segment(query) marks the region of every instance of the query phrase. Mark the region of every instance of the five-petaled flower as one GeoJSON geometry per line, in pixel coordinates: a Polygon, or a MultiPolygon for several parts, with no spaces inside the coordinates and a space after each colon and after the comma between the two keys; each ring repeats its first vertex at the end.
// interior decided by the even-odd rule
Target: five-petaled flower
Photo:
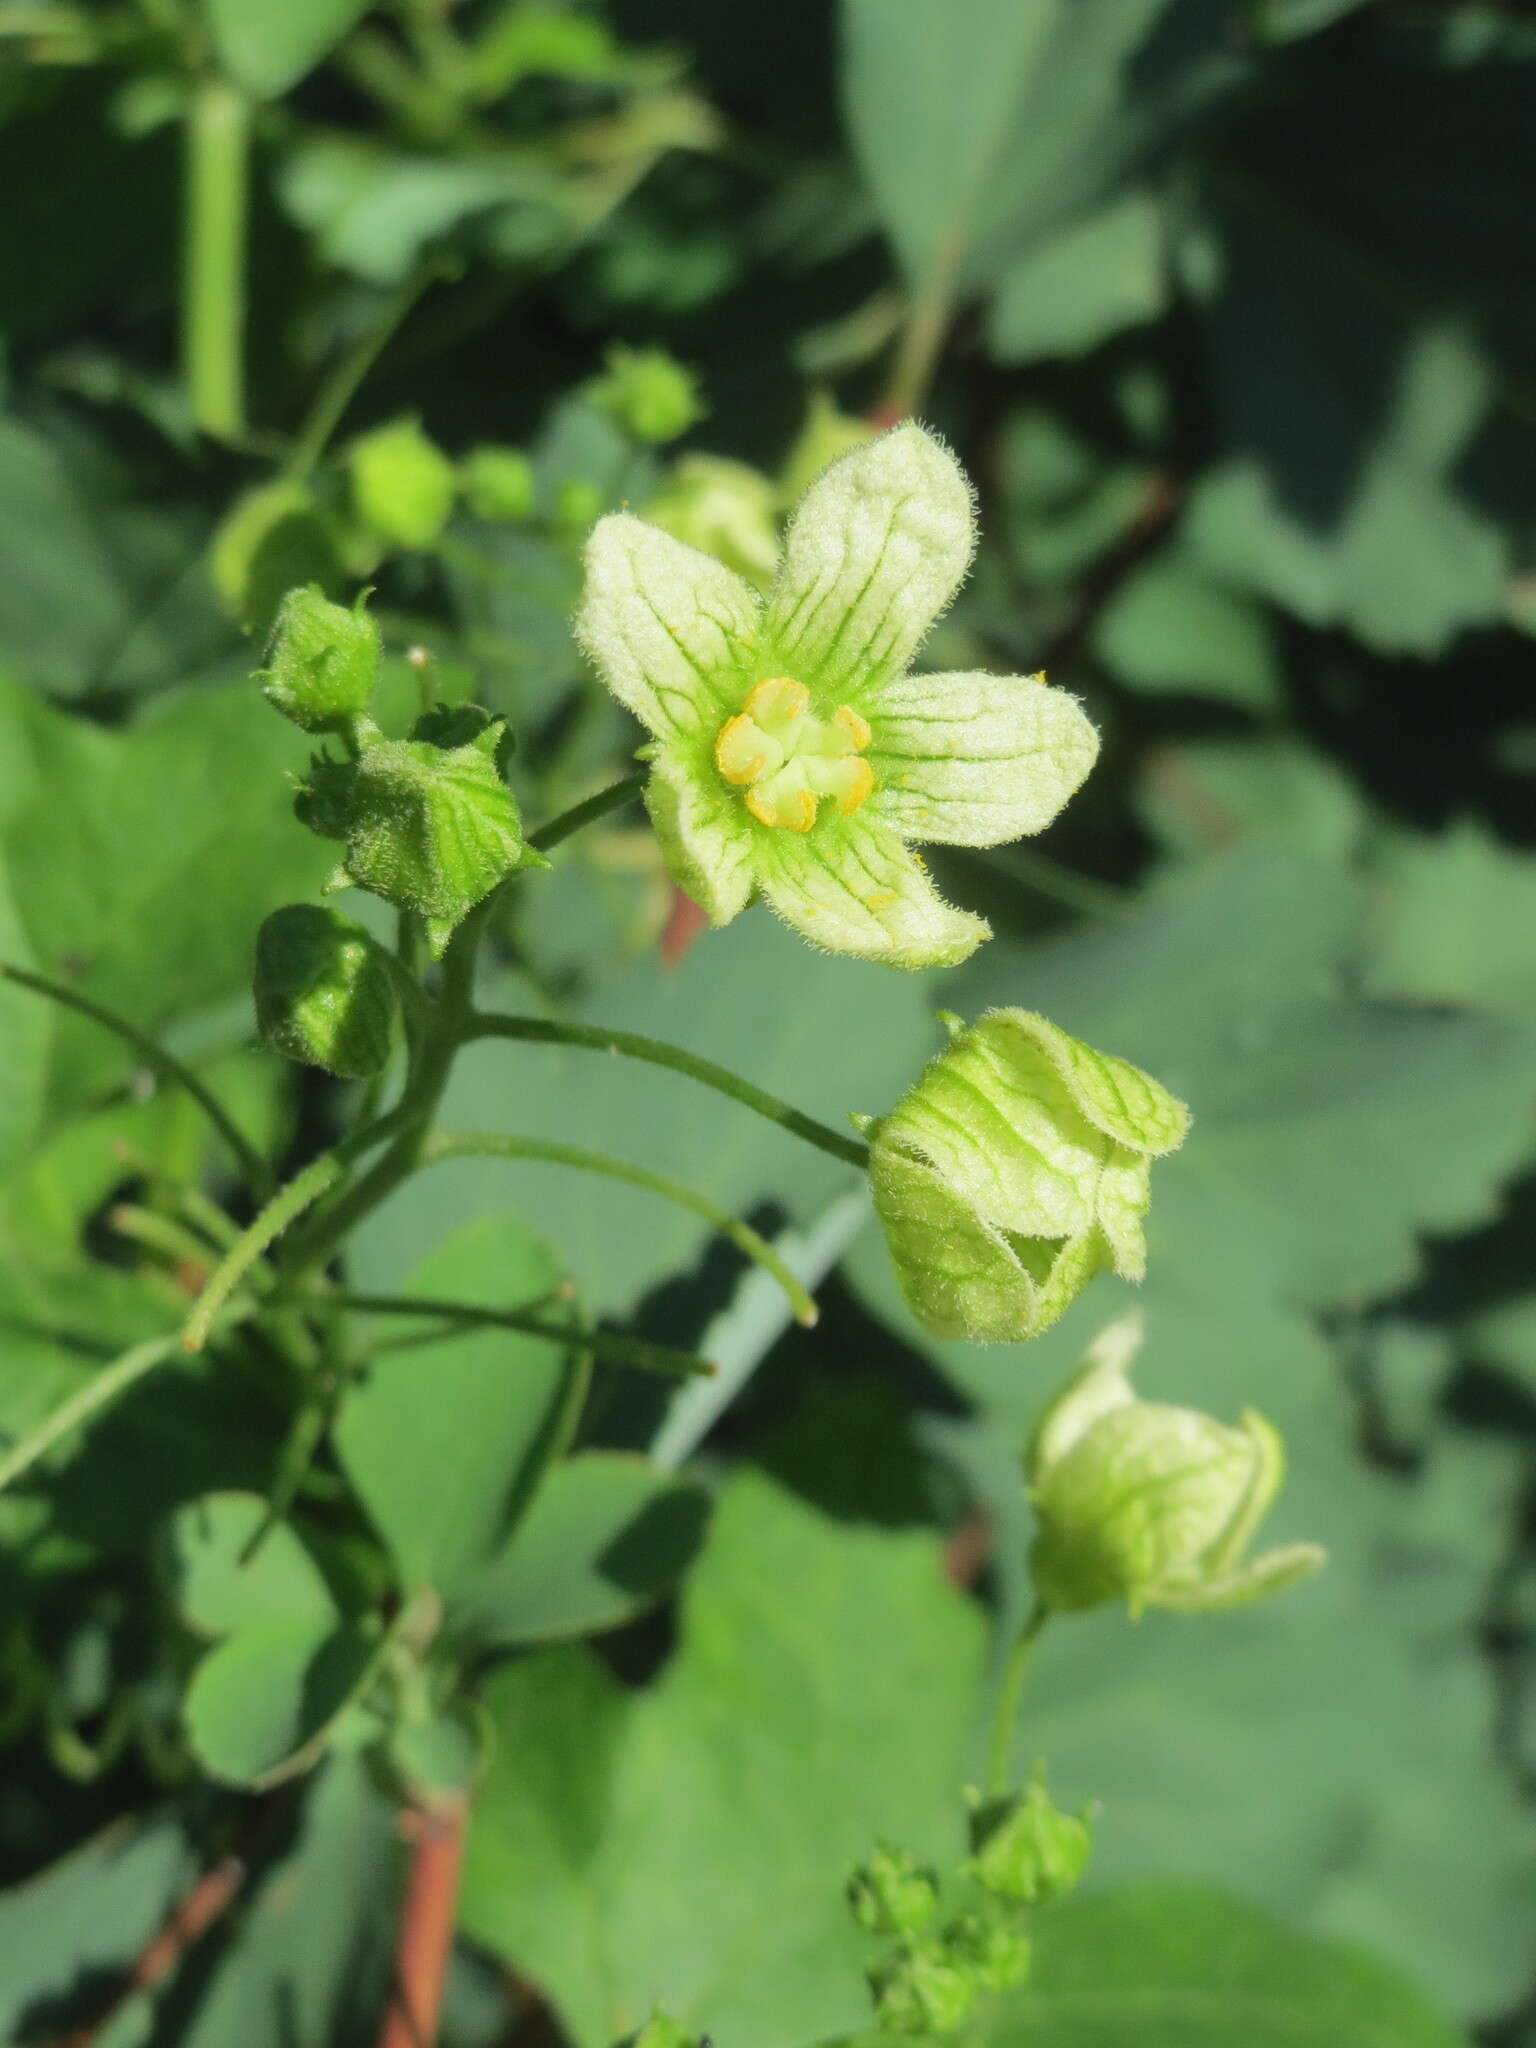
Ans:
{"type": "Polygon", "coordinates": [[[647,804],[673,876],[717,926],[731,921],[758,892],[794,930],[826,949],[911,968],[957,963],[989,935],[985,921],[944,902],[908,841],[991,847],[1043,829],[1082,782],[1097,756],[1097,733],[1074,698],[1037,678],[909,671],[921,640],[963,581],[975,543],[971,488],[952,455],[924,428],[906,423],[833,463],[807,491],[790,524],[777,577],[765,598],[720,562],[627,513],[601,519],[589,539],[577,637],[612,692],[650,732],[647,804]]]}

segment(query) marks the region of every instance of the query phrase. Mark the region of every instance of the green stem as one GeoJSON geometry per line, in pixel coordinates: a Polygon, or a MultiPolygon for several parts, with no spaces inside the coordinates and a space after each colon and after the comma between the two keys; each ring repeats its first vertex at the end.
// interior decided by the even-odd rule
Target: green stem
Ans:
{"type": "Polygon", "coordinates": [[[517,1041],[568,1045],[640,1060],[678,1072],[734,1100],[824,1152],[864,1171],[870,1155],[866,1143],[839,1133],[730,1071],[668,1042],[620,1030],[536,1018],[477,1012],[470,1020],[465,1039],[499,1038],[517,1041]]]}
{"type": "Polygon", "coordinates": [[[479,1156],[534,1160],[596,1174],[645,1189],[700,1216],[746,1256],[776,1278],[801,1325],[811,1328],[818,1319],[817,1304],[762,1235],[683,1183],[611,1156],[553,1142],[496,1133],[436,1133],[424,1141],[419,1162],[424,1166],[456,1158],[479,1156]]]}
{"type": "MultiPolygon", "coordinates": [[[[445,1324],[467,1324],[503,1328],[544,1338],[565,1347],[581,1347],[603,1362],[661,1374],[670,1378],[709,1377],[716,1368],[706,1360],[677,1349],[597,1329],[586,1330],[529,1310],[487,1308],[474,1304],[441,1299],[357,1293],[339,1291],[328,1297],[338,1306],[352,1311],[385,1315],[435,1316],[445,1324]]],[[[431,1331],[429,1340],[442,1337],[443,1330],[431,1331]]]]}
{"type": "Polygon", "coordinates": [[[0,977],[79,1013],[128,1042],[154,1071],[180,1086],[195,1100],[232,1150],[251,1185],[259,1195],[270,1186],[270,1173],[264,1160],[222,1106],[192,1069],[143,1031],[87,997],[47,977],[0,962],[0,977]]]}
{"type": "Polygon", "coordinates": [[[278,1192],[247,1228],[210,1277],[186,1325],[181,1339],[187,1352],[202,1350],[218,1313],[248,1271],[259,1262],[273,1241],[305,1210],[345,1174],[345,1163],[337,1151],[320,1154],[278,1192]]]}
{"type": "Polygon", "coordinates": [[[187,145],[183,303],[183,369],[194,420],[203,431],[225,439],[238,435],[244,428],[244,370],[243,359],[250,110],[243,93],[225,80],[209,76],[195,85],[187,119],[187,145]]]}
{"type": "Polygon", "coordinates": [[[5,1488],[63,1437],[85,1423],[173,1354],[179,1346],[175,1335],[150,1339],[133,1346],[102,1369],[0,1458],[0,1491],[5,1488]]]}
{"type": "Polygon", "coordinates": [[[429,266],[418,269],[391,294],[381,309],[377,320],[362,334],[323,383],[297,435],[283,473],[289,481],[303,481],[317,466],[365,378],[431,281],[434,270],[429,266]]]}
{"type": "Polygon", "coordinates": [[[1005,1667],[992,1725],[988,1757],[988,1792],[995,1797],[1008,1789],[1010,1760],[1020,1705],[1032,1658],[1034,1646],[1049,1617],[1050,1610],[1038,1600],[1012,1647],[1005,1667]]]}
{"type": "Polygon", "coordinates": [[[647,778],[644,773],[638,773],[619,782],[573,806],[528,836],[526,844],[538,851],[547,851],[590,823],[638,799],[642,794],[647,778]]]}
{"type": "Polygon", "coordinates": [[[215,1257],[214,1247],[184,1223],[138,1204],[121,1203],[114,1206],[107,1217],[111,1228],[120,1235],[176,1263],[189,1265],[205,1273],[215,1257]]]}

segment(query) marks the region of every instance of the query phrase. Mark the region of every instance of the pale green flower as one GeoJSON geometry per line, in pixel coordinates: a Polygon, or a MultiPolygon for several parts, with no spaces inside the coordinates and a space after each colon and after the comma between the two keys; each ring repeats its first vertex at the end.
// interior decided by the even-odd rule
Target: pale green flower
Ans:
{"type": "Polygon", "coordinates": [[[756,893],[814,945],[908,968],[959,962],[989,934],[985,921],[944,903],[908,841],[991,847],[1044,828],[1082,782],[1097,755],[1097,735],[1075,699],[1035,678],[908,673],[919,643],[964,579],[975,539],[970,487],[955,460],[928,431],[908,423],[834,462],[807,492],[790,524],[777,575],[765,598],[720,562],[627,513],[603,518],[589,538],[577,636],[609,688],[652,734],[647,804],[673,876],[717,926],[731,921],[756,893]]]}
{"type": "Polygon", "coordinates": [[[1275,1428],[1250,1408],[1230,1427],[1196,1410],[1139,1400],[1129,1383],[1129,1367],[1142,1338],[1141,1318],[1133,1312],[1103,1330],[1077,1372],[1040,1421],[1025,1463],[1038,1530],[1030,1561],[1039,1597],[1051,1608],[1079,1609],[1123,1598],[1134,1616],[1151,1607],[1207,1612],[1243,1605],[1312,1576],[1326,1559],[1321,1547],[1305,1542],[1280,1546],[1245,1561],[1244,1552],[1280,1489],[1284,1473],[1284,1444],[1275,1428]]]}
{"type": "Polygon", "coordinates": [[[1141,1222],[1149,1204],[1151,1160],[1178,1147],[1189,1126],[1188,1110],[1153,1079],[1125,1060],[1101,1054],[1034,1013],[999,1008],[966,1029],[949,1019],[956,1035],[889,1113],[869,1125],[871,1189],[904,1294],[917,1318],[935,1335],[991,1342],[1033,1338],[1057,1319],[1097,1271],[1110,1267],[1129,1280],[1143,1277],[1146,1255],[1141,1222]]]}

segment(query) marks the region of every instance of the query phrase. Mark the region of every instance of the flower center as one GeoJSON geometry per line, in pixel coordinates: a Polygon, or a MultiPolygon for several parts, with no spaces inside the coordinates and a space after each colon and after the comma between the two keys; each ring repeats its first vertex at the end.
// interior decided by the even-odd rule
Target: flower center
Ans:
{"type": "Polygon", "coordinates": [[[808,690],[791,677],[774,677],[757,682],[745,697],[742,710],[722,727],[715,742],[714,760],[725,781],[745,789],[746,808],[763,825],[805,833],[814,825],[821,799],[831,799],[840,814],[851,817],[874,790],[874,772],[863,754],[872,737],[868,723],[847,705],[838,707],[829,720],[812,714],[808,690]]]}

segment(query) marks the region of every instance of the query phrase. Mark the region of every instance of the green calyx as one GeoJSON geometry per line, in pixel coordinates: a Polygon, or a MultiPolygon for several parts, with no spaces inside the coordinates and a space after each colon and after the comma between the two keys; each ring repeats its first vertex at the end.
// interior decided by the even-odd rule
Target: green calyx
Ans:
{"type": "Polygon", "coordinates": [[[903,1851],[883,1846],[851,1875],[845,1894],[854,1919],[866,1932],[887,1936],[915,1934],[930,1923],[939,1908],[936,1876],[903,1851]]]}
{"type": "Polygon", "coordinates": [[[967,1874],[996,1898],[1019,1904],[1037,1904],[1063,1895],[1078,1884],[1092,1849],[1092,1835],[1087,1816],[1071,1815],[1054,1806],[1042,1778],[1038,1777],[1022,1792],[976,1802],[970,1817],[971,1856],[965,1867],[967,1874]]]}
{"type": "Polygon", "coordinates": [[[871,1189],[904,1293],[917,1318],[935,1334],[981,1342],[1014,1341],[1036,1336],[1058,1318],[1098,1271],[1111,1267],[1124,1278],[1141,1279],[1146,1264],[1142,1220],[1149,1203],[1151,1161],[1177,1148],[1189,1127],[1188,1110],[1152,1078],[1124,1060],[1097,1052],[1032,1012],[997,1009],[958,1033],[891,1112],[871,1126],[871,1189]]]}
{"type": "Polygon", "coordinates": [[[944,1930],[944,1949],[949,1962],[968,1974],[978,1992],[999,1993],[1015,1987],[1027,1977],[1031,1959],[1031,1945],[1027,1937],[1007,1919],[995,1914],[976,1912],[964,1914],[944,1930]]]}
{"type": "Polygon", "coordinates": [[[286,717],[310,733],[342,733],[365,711],[378,679],[381,648],[379,629],[366,610],[366,592],[349,608],[330,601],[316,583],[289,591],[279,609],[265,670],[261,673],[264,695],[286,717]]]}
{"type": "Polygon", "coordinates": [[[975,2005],[979,1987],[975,1975],[963,1959],[955,1958],[942,1940],[919,1942],[882,1960],[870,1973],[869,1980],[879,2026],[885,2031],[914,2035],[940,2035],[955,2032],[969,2017],[975,2005]]]}
{"type": "Polygon", "coordinates": [[[390,973],[380,948],[363,929],[329,908],[295,904],[271,914],[261,927],[257,939],[254,994],[258,1025],[264,1043],[284,1056],[346,1078],[362,1078],[378,1072],[387,1060],[397,1005],[390,973]]]}
{"type": "Polygon", "coordinates": [[[1134,1617],[1151,1607],[1209,1612],[1243,1605],[1305,1579],[1320,1569],[1326,1554],[1314,1543],[1286,1544],[1245,1561],[1244,1552],[1280,1490],[1285,1455],[1278,1431],[1251,1409],[1230,1427],[1196,1410],[1140,1401],[1130,1386],[1128,1368],[1141,1339],[1141,1318],[1132,1314],[1104,1330],[1077,1372],[1043,1416],[1027,1453],[1026,1471],[1038,1527],[1030,1563],[1039,1597],[1049,1608],[1078,1609],[1123,1599],[1134,1617]]]}
{"type": "Polygon", "coordinates": [[[315,760],[295,802],[299,817],[318,834],[344,842],[345,856],[334,886],[355,885],[423,918],[433,955],[439,958],[458,923],[509,874],[521,868],[548,864],[524,842],[518,809],[499,772],[507,741],[503,723],[474,707],[439,708],[424,715],[410,740],[375,740],[352,761],[315,760]]]}

